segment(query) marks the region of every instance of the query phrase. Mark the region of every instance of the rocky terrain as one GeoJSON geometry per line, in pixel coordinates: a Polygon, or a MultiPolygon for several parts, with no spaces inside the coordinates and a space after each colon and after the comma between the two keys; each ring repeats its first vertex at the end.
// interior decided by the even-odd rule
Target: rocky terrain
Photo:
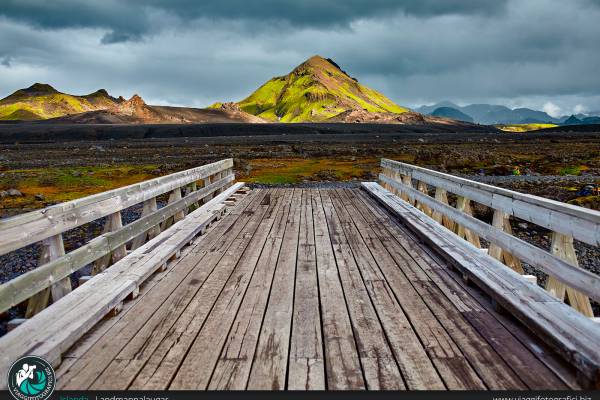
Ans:
{"type": "Polygon", "coordinates": [[[139,95],[134,95],[131,99],[122,102],[112,108],[70,115],[46,120],[40,123],[49,124],[116,124],[120,125],[139,124],[190,124],[213,123],[264,123],[265,121],[260,118],[244,112],[234,103],[228,103],[218,108],[206,109],[160,106],[149,106],[139,95]]]}

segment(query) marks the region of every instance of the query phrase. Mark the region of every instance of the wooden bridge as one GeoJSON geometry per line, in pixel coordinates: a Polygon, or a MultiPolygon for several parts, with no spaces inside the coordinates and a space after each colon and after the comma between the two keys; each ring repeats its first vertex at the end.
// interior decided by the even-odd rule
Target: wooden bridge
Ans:
{"type": "Polygon", "coordinates": [[[39,355],[55,365],[58,389],[574,389],[600,386],[600,324],[595,322],[590,299],[600,301],[600,277],[578,267],[573,240],[600,245],[600,213],[389,160],[382,160],[380,183],[363,183],[360,189],[276,188],[251,190],[234,180],[232,159],[203,166],[0,221],[0,255],[41,241],[42,247],[40,266],[0,286],[0,311],[23,310],[25,317],[10,321],[11,331],[0,338],[0,377],[4,386],[9,365],[22,355],[39,355]],[[510,218],[527,221],[551,232],[553,246],[549,252],[512,235],[510,218]],[[104,218],[104,233],[65,255],[63,232],[104,218]],[[492,225],[472,216],[473,201],[493,209],[492,225]],[[523,263],[550,275],[544,288],[536,284],[534,276],[524,275],[523,263]],[[141,217],[123,226],[121,212],[131,207],[141,208],[141,217]],[[73,290],[73,273],[90,271],[73,290]]]}

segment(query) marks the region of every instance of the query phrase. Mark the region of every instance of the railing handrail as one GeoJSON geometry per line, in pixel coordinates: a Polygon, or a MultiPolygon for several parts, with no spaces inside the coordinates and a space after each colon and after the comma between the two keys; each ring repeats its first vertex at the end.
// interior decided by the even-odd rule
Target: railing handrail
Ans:
{"type": "Polygon", "coordinates": [[[157,178],[66,202],[12,217],[0,220],[0,255],[10,252],[98,219],[122,210],[134,205],[207,177],[219,172],[233,167],[233,159],[227,159],[157,178]]]}
{"type": "Polygon", "coordinates": [[[25,316],[30,318],[48,306],[50,296],[55,302],[72,291],[71,274],[92,263],[91,275],[95,275],[127,256],[128,251],[133,251],[185,217],[187,213],[195,210],[231,185],[235,181],[232,158],[220,161],[131,185],[34,211],[0,221],[0,255],[37,242],[42,243],[38,267],[0,285],[0,313],[28,300],[25,316]],[[63,240],[64,232],[87,223],[105,217],[104,232],[66,255],[63,240]],[[142,204],[141,217],[124,226],[121,211],[137,204],[142,204]],[[156,197],[169,192],[168,204],[161,208],[157,207],[156,197]],[[202,186],[198,187],[199,180],[202,186]]]}
{"type": "MultiPolygon", "coordinates": [[[[382,185],[448,229],[449,233],[462,237],[476,247],[481,248],[480,236],[489,242],[488,255],[506,265],[521,275],[525,274],[521,261],[548,274],[545,289],[561,300],[568,296],[570,305],[586,316],[593,317],[590,298],[600,301],[600,276],[580,268],[574,245],[574,238],[597,247],[600,243],[600,212],[506,189],[500,188],[416,166],[386,159],[381,159],[382,173],[379,178],[382,185]],[[510,216],[522,219],[552,231],[552,244],[549,251],[513,235],[510,216]],[[473,216],[471,201],[490,207],[494,212],[493,222],[489,224],[473,216]],[[448,192],[457,196],[456,207],[449,205],[448,192]],[[428,186],[435,187],[435,197],[430,196],[428,186]],[[413,187],[413,179],[418,184],[413,187]]],[[[533,280],[537,281],[536,276],[530,276],[533,280]]]]}
{"type": "Polygon", "coordinates": [[[103,255],[108,254],[142,234],[153,226],[161,223],[176,213],[189,207],[206,195],[231,183],[234,179],[231,174],[224,178],[194,192],[187,196],[129,224],[119,230],[102,234],[96,237],[77,249],[67,254],[63,255],[0,285],[0,313],[14,306],[67,277],[72,273],[93,262],[103,255]]]}
{"type": "Polygon", "coordinates": [[[600,212],[577,206],[533,195],[521,193],[514,191],[424,168],[388,159],[381,159],[381,168],[388,168],[419,181],[424,182],[432,186],[442,188],[452,193],[466,197],[474,201],[496,209],[500,209],[506,213],[556,232],[571,236],[586,243],[596,246],[600,245],[600,212]]]}

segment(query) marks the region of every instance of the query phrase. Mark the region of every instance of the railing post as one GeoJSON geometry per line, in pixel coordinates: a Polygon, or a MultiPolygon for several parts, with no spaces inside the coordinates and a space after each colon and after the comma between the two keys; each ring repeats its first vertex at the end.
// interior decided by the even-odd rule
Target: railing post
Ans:
{"type": "MultiPolygon", "coordinates": [[[[408,187],[412,188],[412,180],[410,176],[408,175],[400,175],[402,184],[408,187]]],[[[407,194],[404,195],[404,200],[408,202],[412,205],[414,206],[415,204],[415,199],[410,196],[407,194]]]]}
{"type": "MultiPolygon", "coordinates": [[[[131,246],[131,249],[134,250],[140,247],[148,240],[150,240],[157,236],[161,231],[159,223],[146,231],[134,239],[131,246]]],[[[154,197],[144,201],[142,210],[141,217],[144,217],[153,213],[157,211],[157,207],[156,198],[154,197]]]]}
{"type": "MultiPolygon", "coordinates": [[[[72,290],[70,277],[68,276],[53,284],[50,288],[45,289],[31,297],[28,301],[25,317],[29,318],[43,310],[48,304],[51,293],[53,301],[56,301],[68,293],[72,290]]],[[[62,233],[45,239],[42,243],[42,251],[39,260],[38,265],[43,265],[64,255],[65,254],[62,233]]]]}
{"type": "MultiPolygon", "coordinates": [[[[233,168],[228,168],[226,171],[224,178],[230,175],[234,175],[234,180],[235,178],[235,176],[233,168]]],[[[234,181],[230,181],[226,186],[226,189],[234,184],[234,181]]]]}
{"type": "MultiPolygon", "coordinates": [[[[481,249],[481,245],[479,236],[457,223],[456,226],[456,232],[458,236],[465,239],[476,247],[481,249]]],[[[467,215],[471,216],[473,215],[469,199],[463,196],[458,196],[457,200],[457,204],[456,208],[460,211],[467,215]]]]}
{"type": "MultiPolygon", "coordinates": [[[[432,217],[435,221],[441,224],[448,229],[454,231],[454,222],[450,218],[443,214],[437,211],[434,211],[432,217]]],[[[436,186],[435,193],[435,199],[438,201],[448,205],[447,190],[437,187],[436,186]]]]}
{"type": "MultiPolygon", "coordinates": [[[[167,229],[172,225],[177,222],[185,218],[185,213],[183,210],[176,213],[170,218],[164,221],[161,227],[163,231],[167,229]]],[[[169,194],[168,204],[175,202],[182,199],[181,188],[176,188],[169,194]]]]}
{"type": "MultiPolygon", "coordinates": [[[[204,187],[206,187],[211,184],[211,176],[207,176],[207,177],[203,179],[203,183],[204,187]]],[[[210,200],[214,197],[214,194],[212,193],[208,195],[203,199],[203,204],[210,200]]]]}
{"type": "MultiPolygon", "coordinates": [[[[121,245],[111,252],[103,256],[94,262],[94,265],[92,269],[92,275],[96,275],[106,269],[111,263],[115,263],[127,255],[126,245],[121,245]]],[[[107,233],[119,230],[123,227],[121,213],[122,212],[118,211],[111,214],[106,217],[106,221],[104,227],[104,233],[107,233]]]]}
{"type": "MultiPolygon", "coordinates": [[[[188,195],[196,191],[197,189],[197,182],[195,181],[188,186],[188,190],[187,193],[188,195]]],[[[199,208],[199,203],[197,202],[195,203],[193,203],[189,208],[189,212],[191,212],[199,208]]]]}
{"type": "MultiPolygon", "coordinates": [[[[417,201],[416,204],[417,204],[417,208],[428,216],[431,217],[432,215],[432,211],[430,207],[422,203],[417,201]]],[[[422,182],[423,181],[418,181],[417,186],[417,190],[418,190],[428,196],[430,196],[429,195],[426,183],[422,182]]]]}
{"type": "MultiPolygon", "coordinates": [[[[550,275],[546,284],[546,290],[561,301],[565,299],[565,294],[568,299],[571,306],[583,314],[589,317],[594,317],[589,298],[580,292],[566,285],[550,275]]],[[[552,253],[572,265],[579,267],[579,265],[573,243],[573,237],[555,232],[553,232],[551,249],[552,253]]]]}
{"type": "MultiPolygon", "coordinates": [[[[503,263],[523,276],[524,271],[520,261],[508,251],[492,243],[491,242],[488,252],[489,255],[494,258],[503,263]]],[[[510,222],[509,215],[500,210],[494,210],[492,226],[505,232],[508,234],[513,235],[512,229],[510,222]]]]}

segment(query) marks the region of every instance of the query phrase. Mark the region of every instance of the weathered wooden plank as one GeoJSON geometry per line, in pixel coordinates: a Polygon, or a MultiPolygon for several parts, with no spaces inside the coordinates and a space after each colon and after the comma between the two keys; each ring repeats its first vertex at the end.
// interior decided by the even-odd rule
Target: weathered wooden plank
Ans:
{"type": "MultiPolygon", "coordinates": [[[[284,194],[280,211],[268,236],[253,276],[226,341],[212,376],[208,389],[213,390],[242,390],[246,388],[254,356],[269,295],[286,230],[287,230],[293,190],[287,190],[284,194]]],[[[294,225],[291,229],[298,229],[294,225]]]]}
{"type": "Polygon", "coordinates": [[[438,320],[489,389],[527,389],[527,387],[496,352],[461,314],[457,308],[439,290],[432,282],[423,278],[423,273],[419,276],[413,273],[418,267],[414,259],[407,254],[398,243],[390,239],[388,235],[379,236],[367,220],[373,221],[371,212],[361,213],[355,206],[354,202],[348,200],[345,205],[349,214],[354,216],[353,221],[371,251],[380,255],[380,265],[397,296],[401,293],[405,293],[408,298],[421,298],[434,316],[438,320]],[[388,269],[387,266],[395,263],[399,268],[388,269]]]}
{"type": "MultiPolygon", "coordinates": [[[[433,199],[411,188],[404,188],[409,192],[433,209],[448,215],[454,220],[482,237],[530,264],[559,279],[573,288],[577,289],[596,300],[600,300],[600,277],[590,272],[577,267],[542,249],[509,234],[473,217],[463,214],[454,208],[433,199]]],[[[402,185],[384,176],[379,177],[391,186],[402,185]]]]}
{"type": "MultiPolygon", "coordinates": [[[[89,388],[103,373],[114,359],[128,347],[133,352],[137,351],[140,359],[147,359],[149,354],[158,344],[186,306],[215,266],[218,261],[233,243],[254,213],[256,202],[261,200],[265,193],[259,193],[248,197],[248,203],[244,202],[238,210],[234,210],[212,230],[210,235],[202,236],[189,251],[189,256],[179,260],[166,278],[159,283],[155,289],[148,293],[143,303],[137,305],[117,324],[103,336],[75,363],[67,369],[62,371],[59,387],[67,389],[89,388]]],[[[126,388],[132,378],[128,374],[124,374],[125,381],[115,380],[114,387],[126,388]]]]}
{"type": "Polygon", "coordinates": [[[342,286],[339,278],[337,265],[319,192],[313,189],[308,191],[312,208],[317,272],[323,334],[327,387],[331,390],[358,390],[366,388],[351,323],[342,286]]]}
{"type": "Polygon", "coordinates": [[[584,376],[596,383],[600,367],[600,329],[595,323],[561,302],[539,287],[529,284],[516,273],[461,239],[453,235],[449,235],[431,220],[375,183],[363,183],[363,187],[391,211],[397,213],[415,233],[432,246],[451,263],[462,271],[504,308],[510,311],[526,326],[555,349],[561,355],[579,369],[584,376]]]}
{"type": "Polygon", "coordinates": [[[322,190],[321,194],[323,207],[329,230],[331,240],[355,333],[358,350],[368,390],[393,390],[406,389],[403,376],[409,389],[444,389],[445,387],[398,304],[390,296],[375,296],[376,291],[383,285],[373,285],[380,279],[367,273],[364,280],[342,228],[330,198],[329,191],[322,190]],[[371,299],[379,298],[383,300],[375,304],[371,299]],[[399,369],[395,359],[398,359],[399,369]]]}
{"type": "MultiPolygon", "coordinates": [[[[246,210],[247,218],[241,226],[232,228],[233,237],[224,243],[215,243],[205,257],[195,258],[193,250],[188,257],[195,261],[192,271],[179,286],[179,290],[169,293],[156,293],[162,303],[160,308],[144,309],[140,312],[141,322],[132,315],[132,321],[122,327],[129,335],[120,334],[118,343],[110,343],[109,350],[96,355],[92,360],[94,364],[104,364],[99,372],[89,371],[83,379],[91,380],[91,388],[101,388],[124,389],[131,385],[135,387],[153,384],[162,387],[169,384],[170,379],[162,380],[156,375],[165,372],[175,373],[179,362],[201,327],[206,316],[217,298],[219,293],[250,240],[251,233],[255,231],[267,207],[259,205],[265,196],[263,192],[253,202],[250,210],[246,210]],[[157,380],[150,382],[155,375],[157,380]],[[173,363],[170,359],[178,360],[173,363]],[[134,328],[141,324],[141,328],[134,328]]],[[[74,376],[74,382],[82,378],[74,376]]]]}
{"type": "Polygon", "coordinates": [[[323,355],[322,330],[320,322],[319,299],[314,238],[314,228],[311,203],[307,190],[302,191],[302,202],[295,285],[292,329],[288,370],[288,390],[322,390],[326,388],[323,355]]]}
{"type": "Polygon", "coordinates": [[[233,159],[227,159],[221,161],[135,184],[121,188],[78,199],[13,217],[0,220],[0,231],[4,233],[0,238],[0,254],[4,254],[33,243],[108,215],[193,182],[222,170],[233,166],[233,159]]]}
{"type": "MultiPolygon", "coordinates": [[[[478,291],[471,288],[456,274],[452,273],[439,257],[434,258],[413,238],[411,233],[403,229],[370,199],[365,194],[358,196],[354,203],[362,215],[368,216],[372,213],[375,218],[370,224],[381,239],[392,237],[417,264],[408,264],[412,273],[409,278],[413,283],[432,282],[452,302],[461,313],[481,334],[530,389],[542,390],[547,389],[569,389],[557,376],[553,371],[556,364],[555,357],[551,359],[551,351],[542,341],[520,340],[517,334],[525,331],[524,327],[518,326],[511,320],[495,312],[491,312],[492,307],[488,299],[483,297],[478,291]]],[[[577,388],[576,384],[570,388],[577,388]]]]}
{"type": "MultiPolygon", "coordinates": [[[[26,318],[30,318],[42,310],[47,306],[51,291],[52,293],[52,299],[57,300],[71,291],[71,282],[68,276],[59,280],[51,286],[52,290],[46,289],[36,294],[36,295],[29,299],[25,315],[26,318]]],[[[57,259],[61,257],[65,254],[63,240],[61,234],[45,239],[42,245],[42,250],[39,259],[38,264],[41,265],[57,259]]]]}
{"type": "Polygon", "coordinates": [[[171,382],[188,350],[197,336],[230,276],[236,269],[240,260],[248,249],[264,215],[276,206],[275,202],[271,202],[271,193],[268,191],[254,201],[253,208],[248,213],[250,218],[224,252],[210,253],[207,259],[202,262],[202,268],[198,268],[199,279],[190,281],[196,287],[191,290],[184,290],[185,298],[172,305],[173,310],[167,309],[156,317],[155,321],[141,335],[137,334],[123,349],[92,387],[97,388],[114,387],[115,377],[120,376],[119,387],[155,389],[165,389],[171,382]],[[151,328],[157,323],[160,327],[159,331],[151,328]]]}
{"type": "Polygon", "coordinates": [[[65,255],[55,259],[10,281],[0,285],[0,312],[18,304],[47,287],[51,284],[69,276],[69,275],[113,250],[118,248],[143,232],[163,221],[177,211],[186,207],[194,201],[230,181],[233,177],[229,177],[216,183],[212,186],[199,190],[193,194],[177,202],[164,207],[152,214],[141,218],[129,224],[118,231],[107,233],[93,239],[85,245],[65,255]]]}
{"type": "MultiPolygon", "coordinates": [[[[124,243],[123,245],[118,246],[107,254],[95,261],[92,270],[92,275],[96,275],[106,269],[111,263],[115,263],[128,254],[124,243]]],[[[106,221],[104,227],[104,233],[106,234],[112,232],[118,231],[123,228],[121,213],[122,212],[118,211],[106,217],[106,221]]]]}
{"type": "MultiPolygon", "coordinates": [[[[519,260],[511,254],[508,250],[504,249],[492,242],[488,251],[488,255],[502,262],[521,275],[525,274],[523,268],[519,260]]],[[[509,215],[500,210],[495,210],[493,216],[492,226],[512,236],[512,228],[510,224],[509,215]]]]}
{"type": "MultiPolygon", "coordinates": [[[[406,361],[409,365],[417,370],[428,371],[429,379],[435,381],[435,371],[439,375],[447,388],[452,389],[484,389],[485,385],[455,343],[419,296],[409,291],[401,293],[394,278],[399,277],[392,271],[399,267],[387,258],[384,252],[378,251],[372,254],[371,249],[373,243],[365,241],[351,216],[337,197],[333,197],[332,201],[337,213],[341,220],[343,229],[350,245],[354,256],[367,284],[374,286],[372,299],[381,316],[388,308],[387,304],[397,302],[403,311],[392,317],[395,322],[404,314],[407,321],[400,322],[403,336],[411,329],[417,334],[417,340],[410,338],[416,344],[422,343],[430,362],[421,357],[417,358],[418,363],[406,361]],[[429,362],[435,367],[434,371],[429,371],[429,362]]],[[[387,330],[388,338],[391,332],[387,330]]],[[[413,351],[419,356],[419,351],[413,351]]],[[[416,375],[416,370],[410,373],[416,375]]]]}
{"type": "Polygon", "coordinates": [[[272,231],[275,225],[277,230],[283,225],[279,222],[284,221],[286,207],[281,205],[290,197],[282,196],[281,190],[274,190],[270,201],[276,205],[268,210],[255,233],[247,249],[241,257],[236,268],[225,285],[196,338],[185,354],[182,363],[185,367],[178,370],[172,379],[169,389],[206,389],[213,371],[245,293],[253,275],[261,275],[270,263],[275,263],[279,249],[275,246],[277,242],[273,240],[277,233],[272,231]],[[273,232],[272,240],[267,240],[273,232]]]}
{"type": "Polygon", "coordinates": [[[14,360],[23,355],[32,354],[42,356],[54,365],[59,364],[61,354],[65,351],[113,308],[120,303],[160,266],[150,261],[154,258],[152,254],[153,249],[162,249],[157,244],[168,244],[170,239],[174,246],[182,246],[188,243],[190,239],[203,225],[202,219],[208,221],[215,217],[210,208],[212,204],[207,204],[205,208],[197,210],[189,221],[182,221],[175,226],[171,234],[155,238],[117,263],[113,267],[98,275],[77,290],[73,292],[8,334],[0,338],[0,347],[8,350],[0,354],[0,371],[2,376],[0,386],[5,385],[5,372],[14,360]],[[132,268],[132,261],[137,259],[145,261],[132,268]],[[82,310],[77,313],[75,309],[82,310]]]}
{"type": "Polygon", "coordinates": [[[414,179],[425,182],[433,186],[442,188],[452,193],[463,196],[494,209],[500,209],[509,214],[554,231],[570,236],[587,243],[596,246],[600,245],[600,212],[536,196],[521,193],[481,183],[412,165],[386,159],[382,159],[381,164],[384,168],[410,176],[414,179]]]}
{"type": "MultiPolygon", "coordinates": [[[[583,294],[562,283],[553,276],[549,276],[546,286],[546,290],[562,301],[567,296],[571,306],[583,314],[589,317],[594,317],[589,298],[583,294]]],[[[559,233],[553,232],[551,248],[553,254],[557,256],[576,267],[580,267],[579,266],[573,243],[573,238],[559,233]]]]}
{"type": "MultiPolygon", "coordinates": [[[[159,284],[164,281],[173,278],[174,269],[176,268],[177,275],[183,278],[182,267],[185,263],[181,262],[195,247],[209,242],[204,240],[207,236],[201,236],[198,240],[194,241],[192,245],[182,249],[182,258],[168,266],[167,270],[151,275],[139,288],[139,292],[137,297],[129,299],[123,304],[123,308],[121,312],[110,318],[105,318],[98,322],[92,329],[87,332],[72,346],[62,355],[62,362],[55,370],[57,378],[57,389],[63,389],[65,382],[65,378],[69,376],[70,370],[75,363],[86,357],[91,348],[110,331],[109,336],[114,339],[111,329],[126,316],[136,304],[143,300],[150,290],[156,288],[160,288],[159,284]]],[[[222,237],[220,233],[214,230],[210,231],[216,236],[222,237]]]]}
{"type": "Polygon", "coordinates": [[[248,382],[247,388],[251,390],[281,390],[286,388],[286,376],[292,320],[296,265],[296,259],[298,248],[302,194],[302,189],[294,189],[291,206],[281,249],[276,268],[269,299],[248,382]]]}
{"type": "MultiPolygon", "coordinates": [[[[132,242],[131,249],[134,250],[138,248],[144,244],[148,240],[150,240],[157,236],[161,231],[160,226],[161,225],[157,224],[141,234],[135,238],[132,242]]],[[[158,210],[156,198],[151,198],[143,202],[141,218],[146,217],[152,214],[158,210]]],[[[194,208],[197,209],[198,207],[194,208]]]]}

